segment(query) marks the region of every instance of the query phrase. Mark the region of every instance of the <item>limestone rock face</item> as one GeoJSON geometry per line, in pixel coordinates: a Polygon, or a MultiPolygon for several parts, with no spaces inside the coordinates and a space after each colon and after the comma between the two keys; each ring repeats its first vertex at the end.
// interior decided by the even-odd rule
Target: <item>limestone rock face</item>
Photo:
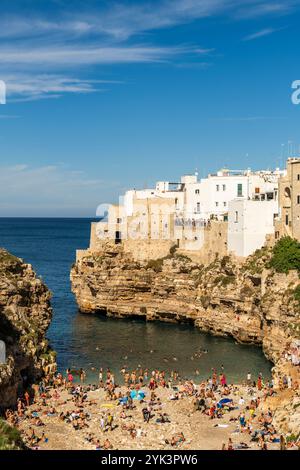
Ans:
{"type": "Polygon", "coordinates": [[[51,320],[52,314],[50,303],[50,292],[40,279],[36,276],[30,265],[24,263],[4,250],[0,248],[0,339],[6,344],[6,364],[0,364],[0,408],[15,406],[17,395],[46,372],[56,369],[55,354],[49,347],[45,334],[51,320]]]}

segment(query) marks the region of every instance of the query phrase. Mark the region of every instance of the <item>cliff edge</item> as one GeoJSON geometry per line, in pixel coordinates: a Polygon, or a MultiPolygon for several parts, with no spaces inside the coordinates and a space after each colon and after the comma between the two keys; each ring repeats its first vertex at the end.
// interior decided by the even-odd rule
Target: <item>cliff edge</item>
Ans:
{"type": "Polygon", "coordinates": [[[6,350],[6,360],[0,364],[0,408],[15,407],[17,397],[27,388],[44,374],[55,370],[56,366],[55,359],[55,354],[50,348],[45,335],[52,317],[52,310],[50,304],[51,293],[33,271],[31,265],[24,264],[22,260],[12,255],[3,249],[0,249],[0,339],[6,350]]]}

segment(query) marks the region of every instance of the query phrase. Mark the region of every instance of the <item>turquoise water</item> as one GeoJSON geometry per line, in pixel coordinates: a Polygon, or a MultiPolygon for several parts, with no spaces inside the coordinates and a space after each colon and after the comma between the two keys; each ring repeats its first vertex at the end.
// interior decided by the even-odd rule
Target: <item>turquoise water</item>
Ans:
{"type": "Polygon", "coordinates": [[[70,268],[75,259],[75,250],[86,248],[89,243],[90,219],[0,219],[0,245],[32,264],[37,273],[41,276],[53,293],[52,303],[54,311],[53,321],[47,335],[58,354],[58,366],[61,371],[65,371],[67,367],[77,368],[84,367],[89,382],[97,380],[99,367],[110,368],[116,372],[116,377],[123,364],[133,369],[140,365],[150,369],[157,368],[167,371],[176,370],[184,377],[193,377],[198,380],[209,375],[212,367],[220,368],[223,364],[229,381],[237,381],[245,379],[247,372],[251,371],[255,378],[260,372],[266,377],[270,376],[271,364],[267,361],[258,347],[235,344],[234,340],[218,338],[203,334],[191,326],[161,323],[150,323],[134,320],[121,320],[79,313],[75,300],[71,292],[69,278],[70,268]],[[199,359],[193,355],[200,350],[208,350],[208,354],[203,354],[199,359]]]}

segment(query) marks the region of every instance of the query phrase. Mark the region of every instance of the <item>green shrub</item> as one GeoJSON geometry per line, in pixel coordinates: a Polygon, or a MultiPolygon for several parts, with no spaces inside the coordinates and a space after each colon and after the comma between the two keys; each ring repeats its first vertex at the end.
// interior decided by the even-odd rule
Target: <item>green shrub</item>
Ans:
{"type": "Polygon", "coordinates": [[[294,434],[289,434],[291,435],[286,436],[286,441],[289,442],[293,442],[297,440],[298,436],[294,434]]]}
{"type": "Polygon", "coordinates": [[[300,284],[294,289],[293,293],[295,300],[298,301],[299,305],[300,303],[300,284]]]}
{"type": "Polygon", "coordinates": [[[153,259],[149,260],[146,266],[147,269],[152,269],[156,272],[161,272],[162,270],[163,263],[164,259],[162,258],[158,258],[160,259],[153,259]]]}
{"type": "Polygon", "coordinates": [[[191,261],[191,257],[190,259],[188,256],[178,253],[177,253],[174,255],[176,259],[184,261],[191,261]]]}
{"type": "Polygon", "coordinates": [[[206,308],[209,306],[211,298],[207,295],[204,295],[200,297],[200,301],[201,301],[203,307],[206,308]]]}
{"type": "Polygon", "coordinates": [[[222,286],[226,287],[227,286],[230,284],[235,282],[235,276],[233,275],[220,275],[215,278],[214,282],[216,285],[219,284],[222,286]]]}
{"type": "Polygon", "coordinates": [[[257,249],[253,254],[249,256],[243,265],[241,269],[242,273],[243,272],[249,271],[251,275],[258,275],[262,273],[265,263],[264,259],[268,254],[268,248],[264,246],[260,249],[257,249]]]}
{"type": "Polygon", "coordinates": [[[4,421],[0,418],[0,450],[16,450],[24,448],[24,445],[21,438],[19,431],[15,428],[14,428],[9,425],[4,421]]]}
{"type": "Polygon", "coordinates": [[[170,255],[174,255],[177,249],[177,245],[175,244],[176,245],[172,245],[169,251],[170,255]]]}
{"type": "Polygon", "coordinates": [[[250,297],[253,293],[253,288],[252,290],[249,286],[245,286],[241,289],[240,293],[242,297],[250,297]]]}
{"type": "Polygon", "coordinates": [[[272,253],[272,257],[268,265],[273,268],[278,272],[287,273],[291,270],[296,270],[300,273],[300,243],[296,240],[289,237],[282,237],[276,244],[273,248],[272,253]]]}
{"type": "Polygon", "coordinates": [[[228,256],[224,256],[221,260],[220,264],[223,269],[227,266],[230,261],[230,256],[226,255],[228,256]]]}

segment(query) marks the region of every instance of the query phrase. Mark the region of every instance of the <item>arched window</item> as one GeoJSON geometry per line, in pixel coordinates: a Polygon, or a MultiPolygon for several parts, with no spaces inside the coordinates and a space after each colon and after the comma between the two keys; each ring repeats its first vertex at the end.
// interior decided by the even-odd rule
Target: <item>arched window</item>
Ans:
{"type": "Polygon", "coordinates": [[[291,192],[289,187],[286,187],[284,191],[285,197],[290,199],[291,197],[291,192]]]}

